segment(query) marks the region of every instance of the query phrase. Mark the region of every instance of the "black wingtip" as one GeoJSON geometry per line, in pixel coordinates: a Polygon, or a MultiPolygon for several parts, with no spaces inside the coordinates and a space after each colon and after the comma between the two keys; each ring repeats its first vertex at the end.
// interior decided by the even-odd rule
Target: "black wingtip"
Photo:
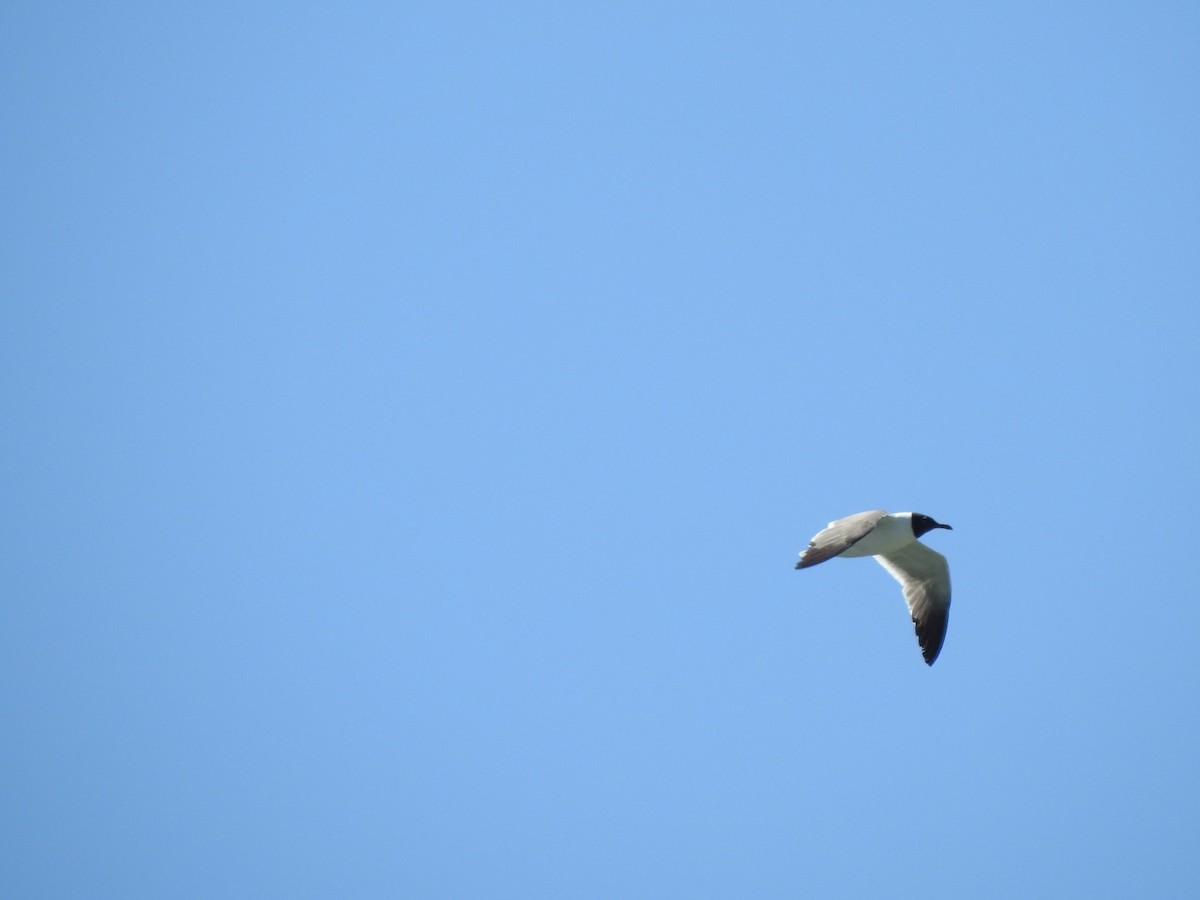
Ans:
{"type": "Polygon", "coordinates": [[[932,666],[940,654],[944,644],[948,616],[944,612],[940,614],[931,614],[925,617],[922,622],[918,622],[914,618],[914,627],[923,658],[928,666],[932,666]]]}
{"type": "MultiPolygon", "coordinates": [[[[933,643],[927,645],[927,641],[921,640],[921,649],[924,660],[928,666],[932,666],[937,659],[942,648],[941,642],[934,639],[933,643]]],[[[918,634],[919,639],[922,637],[918,634]]]]}

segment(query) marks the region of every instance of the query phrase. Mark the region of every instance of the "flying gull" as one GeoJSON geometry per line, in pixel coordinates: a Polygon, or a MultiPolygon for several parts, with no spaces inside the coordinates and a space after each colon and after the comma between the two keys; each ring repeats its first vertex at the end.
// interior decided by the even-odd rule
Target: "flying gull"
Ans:
{"type": "Polygon", "coordinates": [[[901,584],[925,662],[931,666],[940,652],[945,637],[951,596],[949,569],[945,557],[916,540],[935,528],[953,529],[923,514],[908,512],[889,514],[880,509],[855,514],[832,522],[815,536],[796,564],[797,569],[808,568],[834,557],[846,558],[872,556],[901,584]]]}

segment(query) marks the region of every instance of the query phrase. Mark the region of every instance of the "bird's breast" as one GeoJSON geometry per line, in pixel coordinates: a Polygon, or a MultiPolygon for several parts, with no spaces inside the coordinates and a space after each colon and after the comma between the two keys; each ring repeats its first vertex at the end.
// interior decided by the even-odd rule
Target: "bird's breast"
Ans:
{"type": "Polygon", "coordinates": [[[880,519],[873,530],[839,556],[844,557],[862,557],[888,554],[900,549],[915,540],[909,517],[899,518],[888,515],[880,519]]]}

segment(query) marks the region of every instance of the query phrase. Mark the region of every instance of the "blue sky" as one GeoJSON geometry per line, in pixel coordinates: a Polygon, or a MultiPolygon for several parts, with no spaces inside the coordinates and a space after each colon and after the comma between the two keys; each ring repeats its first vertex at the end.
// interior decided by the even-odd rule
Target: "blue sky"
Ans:
{"type": "Polygon", "coordinates": [[[1200,12],[1190,4],[445,4],[7,4],[0,15],[2,241],[0,604],[0,894],[15,897],[1193,897],[1200,889],[1195,539],[1200,263],[1200,12]],[[874,507],[925,512],[955,527],[927,539],[950,558],[955,592],[946,645],[935,667],[924,666],[896,584],[866,560],[793,571],[794,556],[829,519],[874,507]]]}

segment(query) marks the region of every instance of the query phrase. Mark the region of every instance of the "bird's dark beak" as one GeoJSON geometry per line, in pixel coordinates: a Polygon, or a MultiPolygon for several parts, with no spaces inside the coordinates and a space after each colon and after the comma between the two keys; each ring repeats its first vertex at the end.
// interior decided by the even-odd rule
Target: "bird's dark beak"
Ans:
{"type": "Polygon", "coordinates": [[[946,524],[938,523],[933,527],[940,528],[949,530],[953,530],[951,525],[946,524]]]}

